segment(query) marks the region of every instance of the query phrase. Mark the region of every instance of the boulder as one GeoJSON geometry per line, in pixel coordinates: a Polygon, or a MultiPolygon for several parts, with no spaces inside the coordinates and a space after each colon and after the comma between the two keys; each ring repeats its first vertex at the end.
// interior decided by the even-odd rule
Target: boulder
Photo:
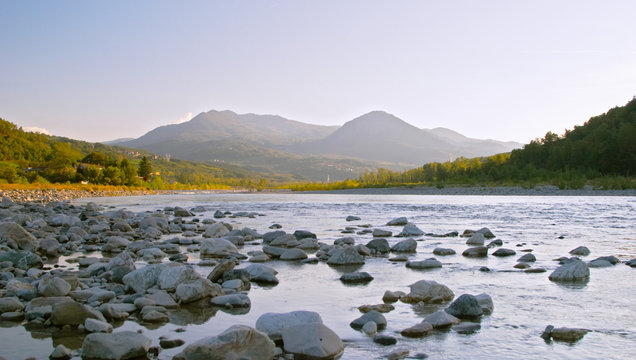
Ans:
{"type": "Polygon", "coordinates": [[[500,248],[498,249],[491,254],[494,256],[503,257],[512,256],[516,254],[515,250],[503,248],[500,248]]]}
{"type": "Polygon", "coordinates": [[[386,335],[378,334],[373,339],[374,342],[381,345],[387,346],[394,345],[397,343],[397,339],[395,337],[386,335]]]}
{"type": "Polygon", "coordinates": [[[625,265],[629,266],[633,268],[636,267],[636,258],[634,259],[632,259],[625,262],[625,265]]]}
{"type": "Polygon", "coordinates": [[[53,277],[40,280],[38,287],[38,291],[41,296],[48,297],[56,297],[65,296],[69,294],[71,290],[72,286],[66,281],[60,277],[53,277]]]}
{"type": "Polygon", "coordinates": [[[411,292],[400,299],[402,302],[409,303],[416,303],[421,302],[430,303],[434,303],[452,300],[455,294],[446,286],[433,281],[421,280],[410,285],[411,292]]]}
{"type": "Polygon", "coordinates": [[[413,239],[408,239],[401,241],[394,245],[391,249],[392,252],[403,253],[415,253],[417,248],[417,242],[413,239]]]}
{"type": "Polygon", "coordinates": [[[382,300],[385,302],[395,302],[405,295],[407,295],[403,292],[401,291],[397,291],[393,292],[388,290],[384,293],[382,300]]]}
{"type": "Polygon", "coordinates": [[[569,252],[571,255],[580,256],[586,256],[590,254],[591,252],[587,247],[583,246],[580,246],[574,249],[569,252]]]}
{"type": "Polygon", "coordinates": [[[348,222],[353,221],[357,221],[361,220],[361,218],[357,216],[350,215],[346,217],[346,221],[348,222]]]}
{"type": "Polygon", "coordinates": [[[216,238],[206,239],[201,242],[200,249],[201,256],[214,257],[228,257],[239,252],[236,246],[226,239],[216,238]]]}
{"type": "Polygon", "coordinates": [[[109,333],[113,331],[113,326],[106,322],[91,318],[87,318],[84,323],[84,327],[87,332],[100,332],[109,333]]]}
{"type": "Polygon", "coordinates": [[[150,248],[143,249],[138,252],[138,255],[142,257],[142,260],[148,262],[159,261],[168,255],[165,253],[160,249],[155,247],[152,247],[150,248]]]}
{"type": "Polygon", "coordinates": [[[208,238],[220,238],[227,234],[231,231],[231,226],[224,224],[226,223],[219,222],[221,223],[217,223],[209,225],[206,229],[203,235],[203,237],[208,238]]]}
{"type": "Polygon", "coordinates": [[[418,261],[407,261],[406,263],[406,267],[416,269],[425,269],[440,268],[442,267],[442,263],[436,259],[434,258],[429,258],[429,259],[418,261]]]}
{"type": "Polygon", "coordinates": [[[536,260],[536,256],[530,253],[527,253],[520,257],[517,261],[520,262],[535,262],[536,260]]]}
{"type": "Polygon", "coordinates": [[[435,312],[426,316],[424,320],[429,323],[435,328],[442,328],[457,324],[461,321],[458,318],[450,314],[443,310],[439,310],[435,312]]]}
{"type": "Polygon", "coordinates": [[[123,320],[128,318],[132,312],[136,312],[137,308],[134,304],[120,303],[108,303],[100,305],[99,310],[107,319],[112,320],[123,320]]]}
{"type": "Polygon", "coordinates": [[[438,248],[440,247],[433,249],[433,254],[440,256],[447,256],[456,254],[456,251],[452,249],[448,248],[438,248]]]}
{"type": "Polygon", "coordinates": [[[475,232],[471,237],[467,239],[466,243],[467,245],[476,246],[483,246],[485,242],[485,238],[483,234],[481,233],[475,232]]]}
{"type": "Polygon", "coordinates": [[[275,277],[278,272],[275,269],[265,265],[259,264],[251,264],[244,269],[250,276],[250,280],[257,283],[274,284],[278,284],[279,280],[275,277]]]}
{"type": "Polygon", "coordinates": [[[52,257],[58,257],[60,249],[60,244],[57,239],[47,238],[48,239],[43,239],[39,241],[38,248],[38,252],[45,256],[52,257]]]}
{"type": "Polygon", "coordinates": [[[572,328],[562,327],[560,328],[554,328],[550,331],[549,335],[553,340],[558,341],[573,343],[578,341],[582,339],[590,330],[579,328],[572,328]]]}
{"type": "Polygon", "coordinates": [[[168,268],[161,271],[158,277],[158,281],[159,287],[163,290],[170,291],[174,291],[179,284],[199,279],[200,275],[190,266],[176,266],[174,267],[168,268]]]}
{"type": "Polygon", "coordinates": [[[478,247],[474,247],[466,249],[462,254],[462,255],[466,257],[477,258],[487,257],[488,253],[488,248],[483,246],[476,246],[478,247]]]}
{"type": "Polygon", "coordinates": [[[71,359],[72,355],[72,351],[63,345],[59,344],[61,345],[56,346],[53,352],[49,355],[49,359],[52,360],[66,360],[71,359]]]}
{"type": "Polygon", "coordinates": [[[83,325],[87,318],[96,319],[102,321],[106,321],[103,315],[98,311],[76,302],[72,301],[70,302],[62,302],[52,305],[51,318],[50,317],[51,324],[59,326],[68,325],[74,326],[83,325]]]}
{"type": "Polygon", "coordinates": [[[385,239],[373,239],[366,244],[366,247],[370,249],[372,253],[377,254],[384,254],[389,253],[391,249],[389,244],[387,240],[385,239]]]}
{"type": "Polygon", "coordinates": [[[27,270],[30,268],[41,268],[43,265],[42,259],[38,256],[30,251],[22,250],[16,251],[9,251],[0,253],[0,263],[3,262],[8,261],[12,263],[14,267],[23,270],[27,270]]]}
{"type": "Polygon", "coordinates": [[[135,263],[128,252],[122,252],[116,256],[111,259],[106,266],[106,271],[110,272],[110,281],[118,283],[122,283],[122,280],[125,275],[137,269],[136,268],[135,263]]]}
{"type": "Polygon", "coordinates": [[[494,304],[491,296],[485,293],[482,293],[474,296],[477,300],[484,314],[491,314],[494,309],[494,304]]]}
{"type": "Polygon", "coordinates": [[[358,310],[363,313],[366,313],[374,310],[379,312],[382,313],[387,313],[395,309],[396,308],[392,305],[388,304],[379,304],[375,305],[362,305],[358,307],[358,310]]]}
{"type": "Polygon", "coordinates": [[[355,329],[361,329],[367,322],[372,321],[376,323],[379,330],[385,328],[387,324],[386,318],[382,314],[374,310],[364,314],[350,323],[350,326],[355,329]]]}
{"type": "Polygon", "coordinates": [[[414,338],[421,337],[433,333],[433,325],[425,321],[422,322],[406,329],[402,330],[400,333],[402,336],[414,338]]]}
{"type": "Polygon", "coordinates": [[[208,275],[206,278],[212,282],[216,282],[221,279],[222,279],[224,273],[231,270],[235,267],[236,263],[234,261],[225,259],[226,260],[221,260],[213,269],[208,275]]]}
{"type": "Polygon", "coordinates": [[[139,357],[146,357],[152,342],[150,339],[136,332],[130,331],[123,331],[114,333],[93,333],[86,336],[82,345],[82,358],[94,360],[118,360],[133,359],[139,357]]]}
{"type": "Polygon", "coordinates": [[[400,237],[407,237],[414,236],[416,237],[424,235],[424,232],[415,225],[413,224],[406,224],[403,229],[402,232],[397,235],[400,237]]]}
{"type": "Polygon", "coordinates": [[[549,280],[557,282],[579,282],[588,281],[590,275],[589,268],[587,264],[581,260],[577,258],[572,258],[571,261],[565,263],[558,268],[551,274],[549,276],[549,280]]]}
{"type": "Polygon", "coordinates": [[[340,280],[344,283],[367,283],[373,280],[374,279],[369,273],[365,272],[352,272],[354,273],[349,273],[343,274],[340,278],[340,280]]]}
{"type": "Polygon", "coordinates": [[[251,306],[251,302],[248,296],[239,292],[238,294],[234,294],[217,296],[211,299],[211,304],[217,306],[229,308],[246,308],[251,306]]]}
{"type": "Polygon", "coordinates": [[[14,222],[4,222],[0,224],[0,243],[5,243],[12,249],[29,251],[30,252],[35,250],[35,237],[18,224],[14,222]]]}
{"type": "Polygon", "coordinates": [[[282,338],[284,346],[284,352],[293,354],[295,358],[301,359],[305,358],[312,359],[331,359],[338,358],[344,351],[345,345],[337,334],[320,322],[304,324],[286,327],[282,332],[282,338]]]}
{"type": "Polygon", "coordinates": [[[285,260],[289,261],[300,260],[306,259],[308,257],[306,253],[301,249],[297,248],[290,248],[292,249],[288,249],[280,255],[280,260],[285,260]]]}
{"type": "Polygon", "coordinates": [[[311,238],[315,239],[317,238],[316,234],[313,233],[305,230],[297,230],[293,233],[294,237],[298,240],[301,240],[307,238],[311,238]]]}
{"type": "Polygon", "coordinates": [[[361,329],[363,333],[369,336],[373,336],[376,335],[378,328],[377,330],[377,325],[375,322],[371,321],[370,321],[363,325],[362,329],[361,329]]]}
{"type": "Polygon", "coordinates": [[[477,317],[483,315],[483,311],[476,297],[472,295],[467,294],[463,294],[454,301],[449,307],[445,309],[446,312],[458,318],[472,318],[477,317]]]}
{"type": "Polygon", "coordinates": [[[0,298],[0,314],[7,312],[11,312],[20,311],[24,309],[24,306],[17,297],[6,297],[4,298],[0,298]]]}
{"type": "Polygon", "coordinates": [[[174,216],[177,217],[191,217],[195,215],[191,213],[191,212],[183,208],[177,206],[177,207],[174,208],[174,216]]]}
{"type": "Polygon", "coordinates": [[[120,252],[127,248],[131,244],[130,240],[120,236],[111,236],[106,239],[106,244],[102,246],[101,250],[104,252],[120,252]]]}
{"type": "Polygon", "coordinates": [[[282,313],[265,313],[258,318],[255,325],[256,329],[268,335],[270,339],[277,341],[282,339],[282,333],[286,328],[301,325],[313,324],[315,323],[322,324],[322,319],[318,313],[309,311],[292,311],[294,312],[282,313]]]}
{"type": "Polygon", "coordinates": [[[389,221],[386,225],[389,226],[403,226],[408,224],[408,219],[405,217],[399,217],[389,221]]]}
{"type": "Polygon", "coordinates": [[[360,265],[365,263],[364,259],[358,252],[355,247],[343,247],[345,248],[336,249],[332,254],[326,262],[330,265],[360,265]]]}
{"type": "Polygon", "coordinates": [[[178,284],[176,288],[175,294],[182,304],[190,303],[205,298],[219,296],[223,294],[222,287],[206,279],[201,278],[196,280],[178,284]]]}
{"type": "Polygon", "coordinates": [[[156,285],[160,274],[166,267],[164,264],[153,264],[133,271],[125,275],[122,280],[126,287],[133,290],[137,293],[143,294],[150,288],[156,285]]]}
{"type": "Polygon", "coordinates": [[[265,334],[257,330],[247,326],[241,325],[233,325],[217,336],[208,337],[197,341],[189,345],[173,359],[179,360],[236,359],[270,360],[274,358],[275,348],[274,342],[265,334]]]}
{"type": "MultiPolygon", "coordinates": [[[[373,228],[372,235],[374,237],[390,237],[392,236],[392,232],[390,231],[377,228],[375,228],[374,230],[373,228]]],[[[388,253],[388,250],[387,251],[388,253]]]]}

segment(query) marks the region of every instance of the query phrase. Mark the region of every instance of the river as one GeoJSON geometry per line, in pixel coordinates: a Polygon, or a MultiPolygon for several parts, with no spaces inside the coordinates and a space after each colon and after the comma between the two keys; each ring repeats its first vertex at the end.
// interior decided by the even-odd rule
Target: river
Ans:
{"type": "MultiPolygon", "coordinates": [[[[315,233],[321,242],[330,243],[343,236],[354,236],[357,243],[365,244],[372,239],[371,235],[341,234],[345,227],[365,224],[399,233],[403,227],[384,226],[389,220],[403,216],[425,232],[438,234],[487,227],[504,243],[503,247],[517,251],[515,256],[500,258],[492,256],[482,259],[465,258],[461,254],[467,246],[463,237],[438,238],[425,236],[418,238],[417,253],[409,256],[412,261],[433,257],[432,250],[437,247],[453,248],[457,255],[435,257],[444,264],[440,269],[421,271],[406,268],[403,262],[388,261],[388,257],[370,257],[358,271],[366,271],[375,279],[366,285],[346,286],[338,280],[344,270],[323,263],[303,264],[296,262],[272,261],[265,264],[278,270],[279,285],[264,287],[253,284],[249,294],[252,305],[248,312],[239,314],[201,309],[194,311],[174,311],[168,324],[149,328],[128,320],[115,330],[141,330],[157,344],[160,336],[183,339],[188,343],[217,334],[234,324],[254,325],[259,316],[267,312],[284,312],[306,310],[318,312],[326,325],[342,338],[346,345],[342,359],[380,359],[396,349],[408,349],[411,355],[427,354],[429,359],[509,359],[530,358],[613,359],[632,358],[636,342],[636,269],[620,264],[607,268],[591,268],[590,281],[585,284],[565,285],[549,281],[548,276],[559,264],[553,260],[582,245],[588,247],[592,253],[583,259],[588,261],[601,256],[613,255],[624,261],[636,258],[636,197],[570,196],[474,196],[311,194],[213,194],[195,193],[138,197],[100,198],[73,200],[79,204],[90,202],[136,212],[157,210],[169,206],[191,207],[204,205],[206,213],[196,213],[199,218],[211,218],[216,210],[235,212],[255,212],[265,216],[230,218],[224,219],[236,228],[250,227],[264,234],[274,222],[280,224],[285,231],[308,230],[315,233]],[[382,347],[361,332],[351,328],[348,323],[362,315],[356,307],[366,304],[380,304],[385,290],[409,292],[408,285],[420,280],[433,280],[448,286],[456,295],[488,293],[494,301],[494,312],[481,318],[481,329],[471,334],[460,334],[453,331],[437,331],[432,335],[417,339],[403,338],[398,332],[422,321],[427,314],[448,306],[444,304],[420,308],[400,302],[394,303],[396,309],[384,315],[389,323],[382,333],[398,338],[397,345],[382,347]],[[539,335],[549,323],[558,327],[578,327],[592,330],[582,340],[574,344],[544,341],[539,335]],[[531,250],[538,260],[531,267],[547,269],[545,273],[526,273],[513,267],[524,250],[531,250]],[[361,221],[345,222],[347,215],[359,216],[361,221]],[[490,268],[490,272],[479,271],[484,266],[490,268]]],[[[8,327],[3,323],[0,329],[1,354],[8,359],[24,359],[27,355],[46,359],[56,344],[79,348],[82,338],[46,335],[27,331],[22,325],[8,327]]],[[[169,359],[184,348],[161,351],[159,359],[169,359]]],[[[240,251],[261,250],[261,245],[246,245],[240,251]]],[[[190,253],[189,263],[195,264],[199,261],[197,253],[190,253]]],[[[208,275],[210,267],[196,267],[201,274],[208,275]]],[[[392,244],[404,239],[392,237],[387,240],[392,244]]]]}

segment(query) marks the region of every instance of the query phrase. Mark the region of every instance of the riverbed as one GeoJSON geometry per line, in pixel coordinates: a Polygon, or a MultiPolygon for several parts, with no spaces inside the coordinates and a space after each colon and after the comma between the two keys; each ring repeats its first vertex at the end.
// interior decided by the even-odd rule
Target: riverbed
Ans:
{"type": "MultiPolygon", "coordinates": [[[[453,248],[457,255],[435,257],[443,263],[442,269],[416,270],[405,267],[404,262],[390,261],[391,255],[367,258],[363,267],[345,270],[325,263],[309,264],[276,260],[265,263],[277,270],[280,283],[275,286],[252,285],[249,295],[252,307],[239,313],[202,309],[195,311],[172,311],[170,323],[148,327],[128,320],[114,330],[140,330],[157,345],[160,336],[183,339],[188,343],[217,334],[234,324],[254,325],[259,316],[267,312],[314,311],[320,314],[325,324],[343,339],[347,347],[341,359],[370,359],[381,358],[398,349],[409,350],[411,356],[426,354],[429,359],[504,359],[533,358],[612,359],[631,358],[636,340],[636,307],[632,304],[636,296],[636,269],[620,264],[606,268],[591,268],[590,281],[582,284],[562,284],[549,281],[548,276],[559,265],[554,259],[568,255],[569,250],[586,245],[592,253],[583,260],[612,255],[624,261],[636,258],[636,198],[623,196],[463,196],[424,195],[255,193],[234,194],[181,193],[168,195],[97,198],[72,200],[77,204],[93,202],[104,206],[140,212],[179,206],[188,209],[201,205],[206,211],[195,213],[199,219],[212,218],[215,211],[254,212],[259,216],[220,219],[237,228],[250,227],[263,234],[274,224],[280,224],[283,231],[307,230],[317,234],[318,241],[330,244],[343,236],[353,236],[360,245],[372,240],[371,234],[342,234],[347,226],[356,230],[379,228],[399,233],[403,227],[385,226],[393,218],[404,217],[427,233],[438,234],[488,227],[503,243],[503,247],[517,251],[516,256],[475,259],[461,256],[467,238],[417,236],[417,253],[408,256],[410,260],[422,260],[435,256],[431,253],[436,247],[453,248]],[[494,313],[482,317],[480,330],[470,334],[461,334],[451,330],[437,331],[426,337],[414,339],[402,337],[400,331],[421,322],[426,315],[446,307],[448,303],[420,307],[400,302],[394,304],[395,310],[385,314],[388,324],[383,333],[397,338],[397,345],[380,346],[361,332],[350,327],[349,323],[361,315],[357,307],[366,304],[380,304],[385,290],[409,292],[408,286],[420,280],[434,280],[449,287],[456,295],[487,293],[493,298],[494,313]],[[578,343],[545,342],[539,335],[550,324],[559,327],[576,327],[592,330],[578,343]],[[345,285],[339,279],[344,271],[367,271],[375,279],[366,285],[345,285]],[[547,269],[545,273],[528,273],[514,268],[517,258],[530,251],[538,259],[531,267],[547,269]],[[345,221],[348,215],[361,217],[358,221],[345,221]]],[[[45,360],[58,343],[73,349],[81,347],[82,337],[30,332],[23,325],[2,323],[0,329],[1,355],[8,359],[24,359],[29,356],[45,360]]],[[[200,260],[197,253],[188,253],[189,261],[201,275],[207,275],[211,268],[195,266],[200,260]]],[[[158,359],[172,359],[184,346],[160,351],[158,359]]],[[[261,249],[261,244],[249,244],[240,249],[242,253],[261,249]]],[[[389,236],[388,241],[392,245],[404,239],[389,236]]],[[[61,259],[59,265],[72,267],[61,259]]],[[[164,240],[179,235],[164,235],[164,240]]]]}

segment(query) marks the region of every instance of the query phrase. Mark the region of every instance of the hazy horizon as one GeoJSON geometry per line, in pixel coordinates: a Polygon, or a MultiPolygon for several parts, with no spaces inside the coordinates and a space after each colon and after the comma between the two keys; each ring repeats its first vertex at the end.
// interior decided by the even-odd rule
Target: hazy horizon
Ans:
{"type": "Polygon", "coordinates": [[[345,1],[244,1],[240,2],[194,1],[183,3],[164,1],[111,1],[107,2],[61,1],[0,1],[0,42],[3,52],[0,69],[0,117],[24,127],[37,127],[55,135],[90,141],[103,141],[140,136],[159,126],[186,121],[200,112],[230,110],[237,113],[270,114],[317,125],[340,125],[373,110],[386,111],[419,128],[446,127],[469,137],[526,143],[551,131],[559,133],[629,101],[636,93],[636,44],[630,39],[636,27],[630,16],[636,11],[636,2],[558,1],[509,2],[504,0],[427,2],[345,1]]]}

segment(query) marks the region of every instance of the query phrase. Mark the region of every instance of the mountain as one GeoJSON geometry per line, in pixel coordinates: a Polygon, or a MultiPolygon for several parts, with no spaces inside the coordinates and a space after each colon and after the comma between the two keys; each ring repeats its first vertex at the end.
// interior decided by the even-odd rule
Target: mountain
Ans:
{"type": "Polygon", "coordinates": [[[136,139],[117,144],[126,147],[143,149],[158,154],[169,154],[175,158],[197,161],[237,164],[250,170],[264,173],[271,177],[286,173],[296,180],[323,181],[327,179],[339,180],[358,177],[362,173],[382,167],[394,170],[401,170],[432,161],[442,161],[461,156],[472,157],[510,151],[521,144],[484,140],[471,139],[448,129],[439,128],[431,130],[417,128],[394,116],[380,111],[374,111],[348,122],[341,127],[312,125],[273,115],[239,114],[229,111],[218,111],[212,110],[198,115],[188,122],[159,127],[136,139]]]}
{"type": "Polygon", "coordinates": [[[136,139],[134,138],[118,138],[118,139],[107,141],[105,141],[99,142],[105,145],[116,145],[125,142],[130,141],[136,139]]]}
{"type": "Polygon", "coordinates": [[[383,161],[411,165],[420,165],[428,162],[449,160],[449,158],[486,156],[504,152],[508,152],[515,148],[522,147],[519,143],[488,140],[471,139],[446,128],[426,129],[420,129],[390,114],[380,111],[373,111],[348,122],[334,132],[323,139],[308,142],[291,146],[289,150],[305,153],[326,155],[330,154],[369,160],[383,161]]]}
{"type": "Polygon", "coordinates": [[[184,123],[162,126],[151,131],[137,139],[121,143],[120,145],[136,148],[144,148],[158,144],[173,142],[199,143],[229,139],[241,141],[248,141],[260,145],[271,146],[286,145],[301,139],[310,140],[323,138],[334,131],[339,127],[314,125],[286,119],[275,115],[237,114],[230,111],[218,111],[213,110],[199,114],[189,121],[184,123]]]}

